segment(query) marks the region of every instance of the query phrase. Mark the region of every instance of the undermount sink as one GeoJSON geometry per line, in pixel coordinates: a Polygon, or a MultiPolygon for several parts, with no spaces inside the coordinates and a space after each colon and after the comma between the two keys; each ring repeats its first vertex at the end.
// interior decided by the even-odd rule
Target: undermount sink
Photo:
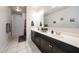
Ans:
{"type": "Polygon", "coordinates": [[[60,32],[54,32],[53,36],[54,35],[56,37],[63,38],[63,34],[60,32]]]}

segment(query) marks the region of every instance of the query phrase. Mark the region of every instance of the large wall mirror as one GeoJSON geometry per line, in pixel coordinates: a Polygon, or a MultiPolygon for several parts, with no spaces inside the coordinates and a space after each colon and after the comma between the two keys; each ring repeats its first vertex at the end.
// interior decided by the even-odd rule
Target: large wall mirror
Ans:
{"type": "Polygon", "coordinates": [[[47,9],[49,10],[45,12],[44,17],[44,25],[48,25],[49,28],[51,28],[55,29],[55,31],[67,32],[70,33],[68,32],[72,33],[79,34],[79,6],[49,6],[52,8],[47,9]]]}

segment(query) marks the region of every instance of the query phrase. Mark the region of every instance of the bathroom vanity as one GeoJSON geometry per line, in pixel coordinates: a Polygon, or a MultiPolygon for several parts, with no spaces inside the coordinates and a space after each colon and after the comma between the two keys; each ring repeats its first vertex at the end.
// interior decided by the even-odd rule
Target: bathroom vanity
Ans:
{"type": "MultiPolygon", "coordinates": [[[[41,15],[40,19],[38,16],[39,19],[36,18],[37,21],[36,21],[32,19],[35,23],[36,25],[31,27],[31,38],[32,40],[41,51],[47,53],[79,53],[79,20],[78,20],[79,18],[78,13],[79,7],[74,7],[70,6],[72,7],[66,6],[61,6],[60,8],[60,6],[52,8],[51,8],[52,6],[46,9],[48,10],[42,15],[41,15]],[[40,25],[40,21],[42,22],[42,26],[38,26],[40,25]],[[47,27],[49,28],[44,28],[47,27]],[[40,28],[41,27],[43,28],[40,28]]],[[[44,10],[46,10],[45,8],[44,10]]]]}
{"type": "Polygon", "coordinates": [[[79,42],[78,38],[79,40],[78,36],[77,39],[75,36],[75,38],[70,36],[62,35],[58,35],[54,33],[53,34],[49,31],[46,32],[42,32],[42,31],[35,28],[31,28],[31,38],[32,40],[40,50],[41,52],[46,53],[79,53],[79,43],[77,42],[79,42]]]}

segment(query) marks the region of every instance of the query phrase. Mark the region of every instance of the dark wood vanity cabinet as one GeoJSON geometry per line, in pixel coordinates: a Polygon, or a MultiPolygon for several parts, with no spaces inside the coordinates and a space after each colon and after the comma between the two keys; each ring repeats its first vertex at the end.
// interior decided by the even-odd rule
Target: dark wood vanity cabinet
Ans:
{"type": "Polygon", "coordinates": [[[32,40],[40,50],[41,52],[46,53],[74,53],[79,52],[79,48],[77,48],[68,44],[65,43],[57,40],[55,39],[44,35],[34,31],[31,31],[31,38],[32,40]]]}
{"type": "Polygon", "coordinates": [[[42,35],[36,32],[32,31],[31,32],[31,38],[32,40],[36,45],[42,52],[47,53],[52,52],[52,47],[51,43],[43,38],[42,39],[42,35]]]}

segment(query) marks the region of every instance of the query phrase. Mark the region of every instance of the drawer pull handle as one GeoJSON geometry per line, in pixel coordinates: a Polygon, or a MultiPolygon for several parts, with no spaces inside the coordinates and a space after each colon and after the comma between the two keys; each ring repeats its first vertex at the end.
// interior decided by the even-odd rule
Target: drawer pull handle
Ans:
{"type": "Polygon", "coordinates": [[[52,48],[52,45],[50,45],[48,46],[52,48]]]}

